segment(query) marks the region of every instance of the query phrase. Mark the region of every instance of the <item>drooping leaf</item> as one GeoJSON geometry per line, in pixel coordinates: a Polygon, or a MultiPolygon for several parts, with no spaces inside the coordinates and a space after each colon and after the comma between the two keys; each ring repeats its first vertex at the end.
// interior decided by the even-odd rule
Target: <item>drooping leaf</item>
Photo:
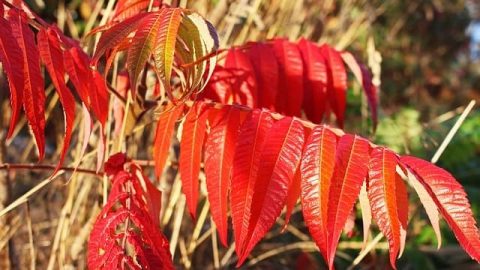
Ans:
{"type": "Polygon", "coordinates": [[[153,152],[153,156],[155,163],[155,172],[158,178],[162,175],[165,164],[169,155],[169,152],[171,140],[174,130],[176,121],[183,112],[183,105],[179,105],[175,107],[168,107],[165,112],[161,114],[158,120],[157,125],[154,141],[153,152]]]}
{"type": "Polygon", "coordinates": [[[109,174],[113,174],[112,181],[112,188],[106,204],[98,215],[89,238],[88,245],[87,262],[89,269],[174,269],[167,239],[158,228],[158,216],[156,212],[159,208],[160,193],[143,174],[139,166],[129,161],[123,154],[119,153],[111,157],[105,166],[108,170],[109,174]],[[126,245],[132,248],[127,249],[126,245]]]}
{"type": "MultiPolygon", "coordinates": [[[[23,106],[27,120],[34,136],[37,147],[40,161],[43,159],[45,151],[45,136],[44,132],[45,128],[45,99],[44,82],[40,68],[40,62],[38,49],[35,43],[35,35],[28,25],[25,18],[26,14],[19,13],[13,9],[9,9],[9,20],[13,36],[16,40],[23,55],[23,73],[24,77],[23,94],[23,106]]],[[[13,72],[22,72],[19,70],[13,72]]]]}
{"type": "Polygon", "coordinates": [[[195,104],[187,115],[183,124],[182,135],[180,146],[179,171],[181,178],[183,192],[186,196],[187,205],[191,216],[194,220],[196,217],[196,208],[198,199],[199,181],[200,166],[202,155],[202,150],[204,142],[208,114],[206,110],[208,106],[204,103],[200,102],[195,104]]]}
{"type": "Polygon", "coordinates": [[[295,206],[300,196],[301,190],[301,178],[300,163],[299,163],[296,170],[295,174],[288,188],[288,192],[286,201],[285,206],[286,206],[285,221],[284,225],[282,229],[283,230],[285,230],[289,222],[295,206]]]}
{"type": "Polygon", "coordinates": [[[295,171],[300,160],[304,143],[304,129],[302,124],[293,118],[287,117],[276,122],[268,131],[266,137],[268,138],[264,143],[261,153],[259,167],[256,178],[253,183],[254,189],[251,200],[251,212],[243,222],[249,227],[244,239],[239,239],[236,243],[242,250],[237,265],[241,265],[256,244],[267,232],[275,222],[281,211],[287,199],[288,188],[295,174],[295,171]]]}
{"type": "Polygon", "coordinates": [[[276,98],[279,85],[279,70],[276,57],[272,47],[266,44],[256,42],[252,42],[246,45],[250,45],[248,52],[249,58],[255,71],[258,89],[258,107],[260,108],[275,109],[276,98]]]}
{"type": "Polygon", "coordinates": [[[218,37],[215,29],[212,24],[195,12],[185,11],[183,19],[178,34],[185,46],[177,46],[177,50],[183,59],[183,63],[179,66],[185,75],[185,80],[182,84],[184,90],[188,90],[182,96],[187,96],[192,93],[197,93],[203,90],[213,73],[216,63],[216,56],[212,55],[217,51],[219,44],[218,37]]]}
{"type": "Polygon", "coordinates": [[[329,193],[331,180],[334,170],[337,138],[335,134],[327,128],[320,126],[315,126],[306,142],[301,164],[301,199],[303,216],[310,233],[315,241],[325,259],[327,259],[327,220],[328,214],[327,209],[329,198],[329,193]]]}
{"type": "Polygon", "coordinates": [[[166,10],[161,10],[153,16],[149,16],[144,18],[139,28],[136,30],[135,35],[132,40],[132,43],[128,51],[127,60],[127,66],[129,73],[131,83],[132,91],[135,92],[138,82],[138,77],[143,70],[155,47],[160,28],[164,22],[165,17],[163,16],[166,10]]]}
{"type": "Polygon", "coordinates": [[[276,107],[278,112],[293,116],[300,116],[303,100],[303,65],[300,52],[296,44],[284,39],[275,39],[273,42],[275,53],[279,66],[280,79],[276,102],[276,107]]]}
{"type": "Polygon", "coordinates": [[[335,159],[335,163],[334,172],[331,180],[327,213],[328,214],[327,221],[328,240],[327,250],[329,267],[332,268],[335,254],[339,239],[348,217],[353,206],[358,197],[360,190],[368,171],[369,149],[369,145],[367,141],[355,135],[346,134],[339,139],[335,159]]]}
{"type": "Polygon", "coordinates": [[[320,47],[323,56],[327,64],[327,74],[328,78],[327,91],[327,95],[329,102],[330,106],[336,117],[337,123],[342,129],[344,121],[346,104],[347,76],[344,64],[342,59],[340,53],[333,48],[326,44],[325,44],[320,47]]]}
{"type": "Polygon", "coordinates": [[[174,59],[175,47],[178,32],[182,19],[182,9],[176,8],[165,8],[161,14],[160,28],[158,29],[158,33],[156,37],[153,55],[155,63],[156,70],[163,85],[167,93],[172,93],[170,82],[174,59]]]}
{"type": "Polygon", "coordinates": [[[428,162],[418,158],[409,156],[403,156],[400,160],[415,176],[418,180],[425,188],[434,201],[440,212],[452,229],[456,237],[460,244],[470,256],[478,262],[480,262],[480,235],[466,194],[462,187],[450,173],[428,162]]]}
{"type": "Polygon", "coordinates": [[[230,203],[231,213],[233,226],[234,236],[236,243],[235,249],[237,254],[242,254],[242,244],[248,232],[248,221],[250,217],[252,209],[252,198],[255,188],[255,183],[259,169],[261,155],[268,131],[271,127],[273,123],[273,119],[267,111],[259,110],[253,110],[250,114],[241,127],[239,133],[234,153],[233,167],[231,184],[230,203]]]}
{"type": "Polygon", "coordinates": [[[143,21],[156,15],[152,13],[141,13],[119,22],[120,23],[116,23],[110,27],[105,29],[92,30],[92,33],[103,32],[96,47],[94,55],[91,62],[95,65],[101,56],[106,53],[107,50],[112,49],[120,45],[122,42],[124,40],[141,25],[143,21]]]}
{"type": "Polygon", "coordinates": [[[427,215],[431,224],[437,239],[437,250],[441,247],[442,240],[440,226],[440,214],[435,203],[432,198],[428,193],[426,189],[412,173],[408,169],[407,171],[408,183],[412,186],[419,197],[421,203],[425,209],[427,215]]]}
{"type": "Polygon", "coordinates": [[[115,8],[113,12],[112,20],[117,21],[124,21],[138,14],[143,14],[144,10],[145,12],[152,1],[152,7],[158,7],[162,1],[154,0],[155,1],[147,0],[121,0],[116,3],[115,8]]]}
{"type": "Polygon", "coordinates": [[[406,188],[398,187],[405,184],[401,180],[397,181],[396,167],[397,165],[397,156],[390,150],[383,147],[376,147],[372,152],[370,158],[368,184],[367,189],[373,216],[380,229],[386,237],[389,243],[390,257],[390,263],[395,270],[396,268],[396,259],[399,253],[401,245],[401,231],[406,229],[400,221],[399,213],[398,209],[406,207],[403,205],[398,205],[399,200],[396,195],[406,196],[406,188]],[[399,194],[402,190],[405,194],[399,194]]]}
{"type": "Polygon", "coordinates": [[[37,35],[37,41],[41,59],[49,73],[53,84],[60,98],[60,101],[62,105],[65,119],[64,118],[65,132],[63,147],[58,164],[57,169],[61,166],[65,157],[68,148],[70,144],[75,116],[75,101],[72,94],[66,85],[64,77],[65,73],[65,69],[63,61],[63,52],[61,48],[60,41],[54,30],[50,29],[41,29],[37,35]]]}
{"type": "Polygon", "coordinates": [[[371,112],[373,125],[374,129],[376,128],[378,119],[377,113],[378,101],[377,87],[373,84],[371,76],[367,68],[354,57],[351,53],[347,52],[342,52],[341,55],[344,61],[362,86],[364,91],[367,98],[368,103],[371,112]]]}
{"type": "Polygon", "coordinates": [[[106,122],[108,114],[108,110],[105,109],[108,103],[108,94],[105,80],[101,75],[98,70],[92,70],[89,64],[90,60],[88,56],[80,47],[75,46],[70,48],[69,50],[64,51],[64,60],[65,68],[70,79],[80,97],[80,98],[87,107],[89,111],[93,113],[100,122],[104,126],[106,122]]]}
{"type": "Polygon", "coordinates": [[[249,58],[245,53],[238,49],[232,49],[227,52],[225,63],[225,68],[230,71],[233,76],[230,81],[232,93],[235,102],[240,104],[244,104],[251,108],[257,108],[258,92],[258,88],[256,83],[254,70],[249,58]]]}
{"type": "Polygon", "coordinates": [[[238,131],[240,124],[240,112],[230,106],[220,110],[213,123],[205,144],[205,167],[206,181],[211,214],[220,236],[220,240],[224,246],[227,246],[227,232],[228,226],[227,224],[228,192],[230,188],[230,180],[235,146],[238,136],[238,131]]]}
{"type": "Polygon", "coordinates": [[[9,22],[2,17],[0,19],[0,61],[2,64],[3,69],[7,76],[10,92],[10,100],[12,112],[9,129],[6,137],[10,138],[13,134],[16,124],[18,121],[22,106],[24,84],[23,61],[23,54],[16,40],[12,34],[11,28],[9,22]]]}
{"type": "Polygon", "coordinates": [[[305,112],[310,120],[315,123],[320,123],[326,110],[327,92],[327,69],[325,61],[321,53],[320,48],[313,43],[303,38],[297,44],[302,56],[304,68],[304,97],[303,104],[305,112]]]}

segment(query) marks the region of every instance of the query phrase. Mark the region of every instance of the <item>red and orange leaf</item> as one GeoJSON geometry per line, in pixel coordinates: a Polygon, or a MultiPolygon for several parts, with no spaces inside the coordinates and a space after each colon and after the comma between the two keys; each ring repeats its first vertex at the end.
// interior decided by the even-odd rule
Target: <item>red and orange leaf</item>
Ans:
{"type": "Polygon", "coordinates": [[[335,253],[342,230],[344,227],[351,210],[360,193],[360,190],[368,171],[369,149],[369,142],[355,135],[346,134],[339,139],[335,159],[335,166],[333,175],[331,181],[327,213],[328,215],[327,220],[328,242],[327,248],[328,260],[328,265],[332,270],[335,253]]]}
{"type": "Polygon", "coordinates": [[[66,71],[80,98],[87,107],[89,111],[93,113],[101,123],[103,127],[106,122],[108,114],[108,110],[105,109],[108,103],[108,94],[105,80],[97,70],[92,70],[89,65],[90,60],[87,54],[79,47],[75,46],[70,48],[69,50],[64,51],[64,62],[66,71]]]}
{"type": "Polygon", "coordinates": [[[371,112],[373,125],[374,129],[376,128],[378,119],[377,113],[378,101],[377,87],[373,84],[371,75],[366,66],[359,62],[351,53],[347,52],[342,52],[341,55],[344,61],[350,69],[356,78],[362,86],[364,91],[367,98],[368,103],[371,112]]]}
{"type": "Polygon", "coordinates": [[[275,222],[285,204],[290,183],[293,179],[297,165],[300,161],[304,143],[304,126],[298,121],[289,117],[285,117],[277,122],[268,130],[262,151],[259,164],[252,164],[258,168],[256,179],[250,179],[250,182],[254,182],[254,190],[251,200],[250,214],[243,221],[244,226],[248,226],[248,231],[242,240],[235,242],[243,252],[239,254],[239,260],[237,265],[241,265],[254,247],[263,237],[275,222]]]}
{"type": "Polygon", "coordinates": [[[178,8],[164,8],[160,16],[160,27],[157,34],[155,44],[153,55],[156,71],[160,80],[161,80],[166,92],[171,94],[171,86],[170,82],[174,59],[175,47],[178,32],[182,19],[182,9],[178,8]]]}
{"type": "Polygon", "coordinates": [[[231,186],[231,197],[230,204],[234,235],[236,243],[235,250],[238,255],[242,254],[242,246],[248,231],[248,223],[252,209],[252,197],[255,190],[255,183],[259,169],[260,160],[263,146],[267,138],[267,134],[273,123],[273,119],[267,111],[257,109],[252,111],[241,127],[239,133],[234,153],[231,186]]]}
{"type": "Polygon", "coordinates": [[[180,145],[179,172],[181,177],[183,193],[186,195],[186,200],[189,211],[194,220],[196,217],[196,209],[198,198],[200,165],[202,156],[202,147],[203,147],[206,130],[207,116],[208,118],[207,107],[206,103],[198,102],[191,109],[187,115],[183,124],[182,135],[180,145]]]}
{"type": "Polygon", "coordinates": [[[157,125],[154,141],[153,152],[153,156],[155,163],[155,172],[158,178],[162,175],[165,164],[169,155],[169,151],[170,147],[171,139],[174,132],[175,124],[177,120],[183,112],[183,104],[173,107],[171,106],[166,109],[167,111],[161,114],[158,120],[157,125]]]}
{"type": "Polygon", "coordinates": [[[124,21],[133,16],[139,14],[143,14],[142,12],[146,11],[151,1],[154,7],[159,7],[162,1],[158,1],[156,0],[152,1],[148,0],[119,0],[116,5],[113,13],[112,20],[119,21],[124,21]]]}
{"type": "Polygon", "coordinates": [[[108,115],[108,110],[105,109],[106,106],[108,106],[108,92],[106,82],[104,78],[98,70],[91,70],[93,79],[94,86],[95,86],[94,91],[90,90],[90,98],[92,102],[93,110],[100,123],[104,127],[106,123],[108,115]]]}
{"type": "Polygon", "coordinates": [[[460,244],[470,256],[478,262],[480,262],[480,235],[466,194],[462,187],[450,173],[428,162],[418,158],[409,156],[403,156],[400,160],[417,178],[419,182],[423,185],[435,203],[447,223],[452,229],[456,237],[460,244]]]}
{"type": "MultiPolygon", "coordinates": [[[[390,259],[390,263],[395,270],[396,268],[396,259],[399,253],[401,244],[401,235],[402,225],[400,221],[398,209],[406,206],[398,204],[397,196],[401,190],[397,190],[397,184],[403,184],[400,179],[397,183],[396,165],[397,167],[397,155],[390,150],[383,147],[376,147],[372,152],[370,156],[369,171],[369,175],[367,189],[373,216],[380,229],[387,239],[389,243],[390,259]]],[[[406,192],[404,188],[405,194],[400,196],[405,196],[406,192]]]]}
{"type": "Polygon", "coordinates": [[[235,146],[238,136],[238,132],[240,124],[240,112],[231,106],[220,109],[220,112],[211,123],[213,123],[205,144],[205,166],[206,182],[210,206],[211,215],[215,223],[220,236],[220,240],[224,246],[227,246],[227,235],[228,227],[227,223],[228,201],[228,192],[230,188],[230,180],[235,146]]]}
{"type": "Polygon", "coordinates": [[[276,98],[279,84],[279,73],[278,64],[272,47],[266,44],[257,42],[251,42],[248,52],[249,58],[255,71],[258,89],[258,101],[257,106],[260,108],[275,109],[276,98]]]}
{"type": "Polygon", "coordinates": [[[258,96],[258,87],[255,78],[255,72],[251,62],[246,53],[245,53],[239,49],[233,48],[227,52],[225,63],[225,69],[230,72],[226,75],[234,75],[226,78],[226,80],[230,82],[234,102],[245,105],[251,108],[257,108],[258,96]]]}
{"type": "Polygon", "coordinates": [[[343,128],[345,114],[346,102],[347,78],[346,70],[342,59],[340,53],[333,48],[326,44],[325,44],[320,47],[322,52],[322,54],[325,59],[327,66],[327,74],[328,78],[327,91],[327,96],[329,101],[330,107],[333,111],[336,117],[337,122],[340,127],[343,128]]]}
{"type": "Polygon", "coordinates": [[[301,190],[301,180],[300,161],[297,167],[296,172],[292,180],[289,185],[287,197],[285,205],[286,206],[285,221],[282,231],[284,231],[286,228],[289,222],[294,208],[300,196],[301,190]]]}
{"type": "Polygon", "coordinates": [[[407,189],[405,183],[401,177],[398,173],[396,176],[396,193],[397,205],[398,217],[401,225],[400,230],[400,248],[398,257],[401,257],[403,253],[405,247],[406,237],[408,225],[409,205],[408,200],[408,194],[407,189]]]}
{"type": "MultiPolygon", "coordinates": [[[[2,64],[3,69],[7,76],[10,92],[10,101],[12,109],[12,112],[9,129],[6,137],[9,138],[13,135],[14,130],[19,118],[21,112],[23,97],[24,80],[23,65],[23,54],[16,40],[12,34],[11,28],[9,22],[2,17],[0,19],[0,61],[2,64]]],[[[1,3],[0,6],[4,6],[1,3]]]]}
{"type": "Polygon", "coordinates": [[[273,45],[276,57],[279,64],[279,69],[280,79],[276,102],[277,111],[292,116],[300,116],[303,100],[303,64],[300,52],[296,44],[284,39],[275,39],[273,45]]]}
{"type": "Polygon", "coordinates": [[[25,18],[26,14],[21,14],[10,8],[9,13],[10,15],[9,20],[11,27],[12,33],[16,40],[23,55],[23,72],[24,76],[23,95],[23,106],[27,120],[34,136],[37,147],[40,160],[43,159],[45,151],[45,136],[44,132],[45,128],[45,99],[44,82],[40,68],[39,52],[35,43],[35,35],[28,25],[25,18]]]}
{"type": "Polygon", "coordinates": [[[326,110],[327,94],[327,68],[319,47],[317,47],[314,43],[302,38],[299,42],[298,45],[302,56],[304,68],[304,94],[303,107],[308,119],[315,123],[320,123],[326,110]]]}
{"type": "MultiPolygon", "coordinates": [[[[141,13],[117,23],[103,31],[103,32],[96,47],[96,49],[91,62],[95,65],[101,56],[107,52],[107,50],[112,49],[118,46],[133,32],[137,29],[144,19],[155,16],[156,15],[152,13],[144,14],[146,13],[141,13]]],[[[95,29],[91,32],[101,31],[95,29]]]]}
{"type": "Polygon", "coordinates": [[[321,126],[315,126],[307,140],[305,146],[301,164],[301,199],[303,216],[310,233],[315,241],[325,259],[327,259],[327,220],[328,214],[327,210],[331,180],[334,170],[337,139],[336,135],[328,128],[321,126]]]}
{"type": "Polygon", "coordinates": [[[61,166],[70,143],[73,128],[73,124],[75,117],[75,101],[73,96],[67,86],[64,78],[65,74],[65,68],[63,62],[63,53],[61,48],[60,41],[55,31],[48,29],[41,29],[37,35],[37,41],[41,59],[50,75],[53,84],[60,98],[64,113],[65,135],[62,149],[57,167],[57,169],[61,166]]]}
{"type": "Polygon", "coordinates": [[[143,19],[132,40],[132,43],[128,51],[127,60],[127,68],[129,72],[132,92],[135,94],[138,82],[138,78],[154,49],[159,30],[162,24],[164,10],[161,10],[155,13],[155,16],[148,16],[143,19]]]}

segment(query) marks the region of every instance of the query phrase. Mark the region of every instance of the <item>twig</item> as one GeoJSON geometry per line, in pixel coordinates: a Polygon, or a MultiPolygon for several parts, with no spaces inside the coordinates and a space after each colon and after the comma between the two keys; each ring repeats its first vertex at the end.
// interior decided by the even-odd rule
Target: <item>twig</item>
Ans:
{"type": "MultiPolygon", "coordinates": [[[[31,164],[17,163],[2,163],[4,164],[0,164],[0,170],[48,170],[52,171],[56,169],[56,166],[52,165],[31,164]]],[[[98,173],[94,170],[92,170],[80,168],[75,169],[74,167],[60,167],[59,170],[61,170],[71,172],[75,171],[81,173],[90,174],[98,177],[102,177],[103,176],[103,172],[98,173]]]]}

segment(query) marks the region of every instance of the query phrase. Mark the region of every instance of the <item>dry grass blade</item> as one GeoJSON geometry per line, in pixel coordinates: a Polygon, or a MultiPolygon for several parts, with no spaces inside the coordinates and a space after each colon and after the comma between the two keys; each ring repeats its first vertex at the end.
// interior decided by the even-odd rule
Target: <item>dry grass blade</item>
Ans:
{"type": "Polygon", "coordinates": [[[58,177],[63,174],[64,174],[64,171],[59,171],[54,175],[42,181],[34,187],[24,194],[17,199],[6,207],[0,211],[0,217],[4,216],[7,213],[16,208],[22,204],[28,201],[29,198],[33,195],[52,182],[58,177]]]}

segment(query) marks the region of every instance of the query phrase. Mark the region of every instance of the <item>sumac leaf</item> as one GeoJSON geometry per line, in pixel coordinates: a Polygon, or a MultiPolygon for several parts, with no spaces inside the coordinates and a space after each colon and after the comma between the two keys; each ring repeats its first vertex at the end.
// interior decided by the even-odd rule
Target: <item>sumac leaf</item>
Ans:
{"type": "Polygon", "coordinates": [[[336,249],[340,236],[352,208],[359,195],[361,187],[367,174],[368,169],[369,151],[369,145],[367,141],[355,135],[346,134],[339,139],[337,149],[335,160],[335,167],[331,182],[327,213],[328,249],[328,263],[330,268],[332,268],[336,249]]]}
{"type": "Polygon", "coordinates": [[[243,222],[244,224],[248,225],[248,230],[244,238],[236,242],[242,249],[237,265],[241,265],[256,244],[262,238],[275,222],[276,219],[280,214],[286,200],[290,183],[293,179],[298,163],[300,160],[304,143],[304,129],[302,124],[298,121],[290,117],[286,117],[274,123],[267,133],[267,139],[265,142],[261,153],[259,167],[254,185],[254,190],[251,200],[251,212],[243,222]]]}
{"type": "Polygon", "coordinates": [[[261,155],[268,131],[274,122],[271,116],[267,111],[259,110],[253,110],[243,124],[240,130],[234,153],[233,168],[231,184],[230,204],[234,235],[236,243],[235,250],[238,255],[242,254],[242,246],[245,238],[248,232],[248,221],[250,217],[252,209],[252,197],[255,190],[255,184],[259,169],[261,155]]]}
{"type": "Polygon", "coordinates": [[[153,152],[153,156],[155,163],[155,174],[159,177],[162,175],[165,164],[169,155],[169,151],[170,147],[171,139],[174,132],[175,124],[177,120],[183,112],[183,105],[179,105],[175,107],[167,107],[166,111],[161,114],[159,120],[158,118],[154,141],[153,152]]]}
{"type": "Polygon", "coordinates": [[[199,180],[200,166],[202,155],[202,151],[206,130],[207,118],[208,116],[206,103],[198,102],[191,109],[187,114],[183,124],[182,135],[180,145],[179,170],[181,178],[183,191],[186,196],[187,205],[191,216],[195,219],[196,217],[196,209],[198,198],[199,180]]]}
{"type": "Polygon", "coordinates": [[[315,126],[311,132],[305,144],[301,165],[301,199],[303,216],[310,233],[323,256],[327,260],[328,249],[327,242],[328,237],[327,230],[328,207],[331,179],[334,171],[337,139],[336,135],[328,128],[321,126],[315,126]]]}
{"type": "Polygon", "coordinates": [[[230,188],[230,182],[235,144],[238,138],[238,134],[240,123],[240,111],[229,105],[228,107],[222,108],[213,121],[212,125],[205,144],[205,166],[206,182],[210,206],[211,215],[215,223],[220,236],[220,240],[224,246],[227,246],[227,236],[228,226],[227,224],[228,192],[230,188]]]}
{"type": "Polygon", "coordinates": [[[480,235],[466,194],[462,187],[450,173],[428,162],[418,158],[409,156],[403,156],[400,160],[415,176],[418,180],[425,188],[437,206],[439,211],[452,229],[456,237],[460,244],[470,256],[478,262],[480,262],[480,235]]]}

